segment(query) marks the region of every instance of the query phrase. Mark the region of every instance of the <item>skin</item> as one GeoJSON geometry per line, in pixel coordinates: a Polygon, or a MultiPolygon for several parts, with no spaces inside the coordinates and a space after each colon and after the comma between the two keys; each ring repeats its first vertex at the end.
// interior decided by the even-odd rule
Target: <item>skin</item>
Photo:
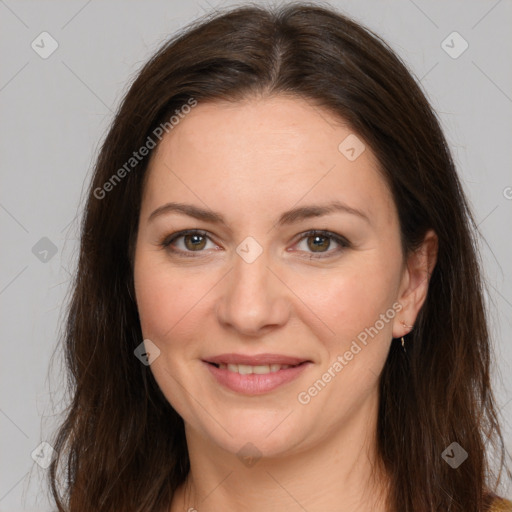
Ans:
{"type": "Polygon", "coordinates": [[[162,351],[150,368],[167,399],[184,420],[191,465],[189,480],[176,492],[170,511],[196,509],[200,512],[217,510],[270,511],[329,511],[384,510],[386,477],[375,457],[379,377],[392,341],[408,333],[413,324],[425,298],[437,251],[436,235],[429,231],[421,248],[406,259],[402,253],[398,218],[395,204],[369,146],[352,162],[337,147],[353,131],[333,114],[299,98],[275,96],[234,103],[199,103],[162,141],[152,157],[143,194],[135,256],[134,274],[136,297],[144,338],[152,341],[162,351]],[[297,379],[261,396],[248,396],[221,387],[201,360],[221,353],[279,353],[313,361],[297,379]],[[371,326],[396,303],[401,309],[377,333],[307,405],[296,398],[322,376],[365,329],[371,326]],[[325,204],[335,199],[363,212],[369,220],[342,211],[281,226],[275,223],[282,212],[298,206],[325,204]],[[177,213],[167,213],[148,220],[152,211],[171,201],[191,204],[221,213],[227,225],[210,223],[177,213]],[[179,256],[160,244],[167,236],[187,228],[207,231],[209,238],[199,238],[199,251],[189,237],[176,239],[171,246],[193,257],[179,256]],[[314,237],[300,238],[309,229],[320,229],[343,235],[351,244],[343,248],[334,240],[322,239],[315,252],[314,237]],[[250,235],[264,251],[250,264],[238,255],[235,249],[250,235]],[[236,454],[250,441],[261,457],[249,468],[236,454]]]}

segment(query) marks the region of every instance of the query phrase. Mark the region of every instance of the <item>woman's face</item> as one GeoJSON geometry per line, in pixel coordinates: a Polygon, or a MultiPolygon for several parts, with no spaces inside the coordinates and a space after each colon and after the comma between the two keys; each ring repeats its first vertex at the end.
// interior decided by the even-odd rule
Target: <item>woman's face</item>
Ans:
{"type": "Polygon", "coordinates": [[[161,353],[149,366],[165,396],[185,421],[187,433],[211,448],[237,453],[250,448],[266,456],[281,456],[310,448],[338,435],[348,424],[365,419],[376,408],[378,379],[393,337],[407,333],[399,321],[412,325],[417,313],[404,297],[411,277],[403,260],[396,207],[371,151],[330,113],[303,100],[278,96],[232,104],[222,103],[199,104],[165,136],[151,160],[143,196],[136,250],[134,273],[136,296],[144,338],[157,346],[161,353]],[[195,233],[173,236],[185,230],[199,230],[195,233]],[[304,234],[314,229],[325,233],[304,234]],[[181,204],[180,209],[164,205],[181,204]]]}

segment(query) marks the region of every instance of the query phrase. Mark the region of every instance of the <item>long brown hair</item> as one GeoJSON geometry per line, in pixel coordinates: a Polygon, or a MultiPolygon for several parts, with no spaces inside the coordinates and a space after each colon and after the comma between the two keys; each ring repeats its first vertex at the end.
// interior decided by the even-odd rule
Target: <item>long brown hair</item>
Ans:
{"type": "Polygon", "coordinates": [[[79,260],[65,326],[64,344],[72,401],[53,444],[58,454],[49,471],[50,486],[59,511],[149,511],[169,508],[175,490],[187,477],[189,465],[183,421],[164,397],[150,371],[133,354],[143,339],[133,289],[133,251],[147,164],[153,150],[135,163],[131,158],[177,110],[192,100],[201,103],[218,100],[237,101],[256,95],[286,94],[300,97],[335,114],[348,123],[375,153],[398,208],[404,256],[417,248],[429,228],[435,231],[439,240],[438,260],[430,279],[428,296],[403,352],[399,344],[392,344],[380,381],[380,404],[377,433],[379,454],[390,480],[389,509],[404,512],[479,512],[487,509],[487,495],[497,488],[503,465],[503,446],[490,379],[491,354],[476,241],[476,228],[436,115],[404,64],[378,36],[330,8],[304,3],[271,8],[248,6],[209,16],[184,29],[161,48],[141,70],[124,99],[101,148],[89,190],[81,231],[79,260]],[[470,455],[456,470],[443,460],[442,452],[455,441],[470,455]],[[498,450],[499,474],[492,473],[485,446],[489,440],[498,450]]]}

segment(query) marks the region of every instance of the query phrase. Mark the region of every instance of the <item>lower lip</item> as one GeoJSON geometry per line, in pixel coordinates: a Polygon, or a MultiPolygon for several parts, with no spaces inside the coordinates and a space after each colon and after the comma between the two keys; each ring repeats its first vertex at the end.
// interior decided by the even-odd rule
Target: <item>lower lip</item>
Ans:
{"type": "Polygon", "coordinates": [[[236,392],[249,395],[257,395],[269,392],[297,378],[311,363],[307,362],[301,364],[287,369],[283,369],[265,374],[251,374],[243,375],[236,372],[232,372],[225,369],[221,369],[209,363],[203,361],[216,380],[222,385],[236,392]]]}

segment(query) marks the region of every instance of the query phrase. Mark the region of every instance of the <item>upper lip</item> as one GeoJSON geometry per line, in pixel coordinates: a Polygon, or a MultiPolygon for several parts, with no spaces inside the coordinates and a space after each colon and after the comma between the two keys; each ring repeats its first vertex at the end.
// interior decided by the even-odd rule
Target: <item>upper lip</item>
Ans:
{"type": "Polygon", "coordinates": [[[209,357],[204,359],[205,362],[217,364],[238,364],[254,366],[261,365],[279,364],[286,365],[297,365],[301,363],[310,361],[306,359],[279,354],[265,354],[247,355],[231,353],[209,357]]]}

